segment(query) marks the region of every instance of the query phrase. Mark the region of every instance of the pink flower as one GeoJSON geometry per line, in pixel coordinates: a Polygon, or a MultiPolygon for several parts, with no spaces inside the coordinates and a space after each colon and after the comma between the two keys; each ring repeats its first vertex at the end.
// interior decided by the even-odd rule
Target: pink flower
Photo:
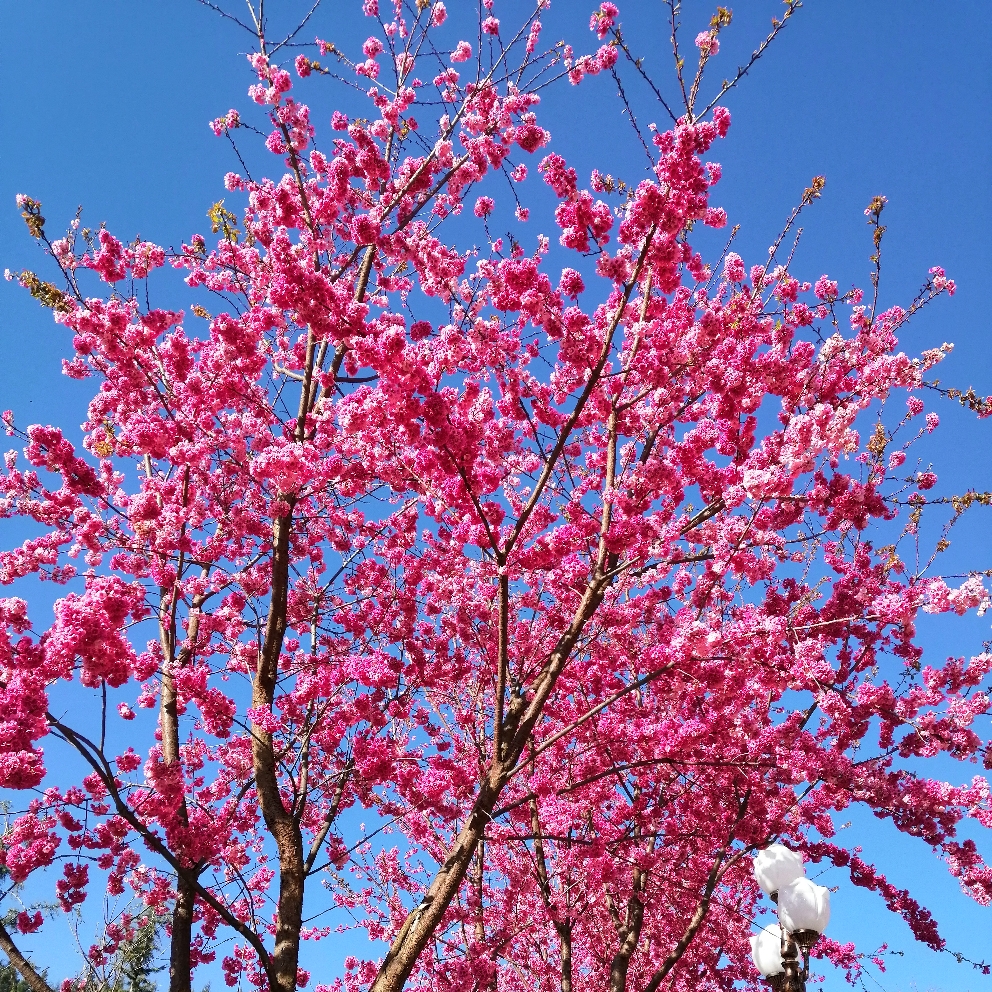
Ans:
{"type": "Polygon", "coordinates": [[[472,54],[472,49],[470,44],[465,41],[460,41],[451,55],[451,61],[457,63],[464,62],[471,58],[472,54]]]}
{"type": "Polygon", "coordinates": [[[589,28],[597,33],[598,38],[601,40],[613,29],[615,21],[619,14],[619,10],[615,4],[611,2],[603,2],[598,11],[594,12],[590,19],[589,28]]]}
{"type": "Polygon", "coordinates": [[[526,48],[526,52],[529,56],[536,50],[542,26],[540,19],[532,22],[528,35],[526,48]]]}
{"type": "Polygon", "coordinates": [[[707,209],[704,215],[704,222],[707,226],[718,229],[725,227],[727,223],[727,212],[722,208],[716,207],[707,209]]]}
{"type": "Polygon", "coordinates": [[[22,911],[17,914],[16,923],[18,931],[23,934],[28,934],[33,933],[40,929],[43,923],[43,918],[41,912],[37,910],[32,916],[26,911],[22,911]]]}
{"type": "Polygon", "coordinates": [[[910,396],[907,400],[907,406],[909,414],[912,418],[923,412],[925,405],[923,401],[918,397],[914,396],[910,396]]]}
{"type": "Polygon", "coordinates": [[[275,130],[270,133],[265,143],[267,149],[274,154],[285,154],[287,151],[287,147],[281,131],[275,130]]]}
{"type": "Polygon", "coordinates": [[[495,205],[494,200],[487,196],[480,196],[476,201],[474,208],[474,215],[480,218],[488,217],[493,212],[495,205]]]}
{"type": "Polygon", "coordinates": [[[563,269],[559,283],[559,291],[565,296],[573,298],[577,298],[582,293],[585,288],[584,282],[579,272],[570,268],[563,269]]]}
{"type": "Polygon", "coordinates": [[[724,267],[724,278],[729,282],[735,283],[744,281],[746,276],[744,263],[740,255],[730,251],[725,258],[724,267]]]}
{"type": "Polygon", "coordinates": [[[835,301],[838,297],[838,285],[836,281],[830,281],[826,275],[822,275],[816,282],[814,288],[814,292],[817,298],[825,302],[835,301]]]}
{"type": "Polygon", "coordinates": [[[304,54],[299,54],[295,60],[295,68],[299,77],[304,78],[308,77],[312,71],[312,67],[309,59],[304,54]]]}
{"type": "Polygon", "coordinates": [[[928,271],[931,276],[934,289],[939,292],[945,290],[953,297],[956,288],[955,282],[947,277],[944,269],[939,266],[934,266],[928,271]]]}
{"type": "Polygon", "coordinates": [[[719,50],[719,42],[714,32],[707,31],[699,33],[695,39],[695,44],[700,50],[704,57],[708,57],[716,55],[719,50]]]}
{"type": "Polygon", "coordinates": [[[935,473],[927,471],[919,474],[917,478],[917,487],[921,490],[928,490],[933,488],[936,484],[938,479],[935,473]]]}
{"type": "Polygon", "coordinates": [[[129,721],[135,719],[136,714],[130,706],[125,702],[118,703],[118,711],[123,720],[129,721]]]}
{"type": "Polygon", "coordinates": [[[83,902],[86,896],[85,889],[88,883],[88,865],[84,864],[75,865],[66,863],[63,868],[64,877],[56,883],[56,892],[63,909],[69,913],[73,907],[83,902]]]}
{"type": "Polygon", "coordinates": [[[106,230],[101,228],[98,235],[100,248],[92,257],[84,256],[82,260],[83,265],[97,272],[106,283],[113,283],[121,280],[126,276],[127,267],[123,245],[106,230]]]}
{"type": "Polygon", "coordinates": [[[119,771],[125,774],[135,771],[142,764],[142,759],[130,746],[126,751],[115,759],[115,763],[119,771]]]}
{"type": "Polygon", "coordinates": [[[247,714],[248,719],[258,728],[267,733],[277,733],[283,725],[277,715],[262,707],[248,709],[247,714]]]}
{"type": "Polygon", "coordinates": [[[441,27],[447,18],[447,12],[444,2],[436,2],[432,7],[431,26],[436,27],[441,27]]]}
{"type": "Polygon", "coordinates": [[[482,23],[482,28],[483,32],[492,35],[498,35],[500,22],[497,18],[490,16],[485,19],[482,23]]]}
{"type": "Polygon", "coordinates": [[[936,430],[940,423],[939,416],[934,412],[928,412],[925,419],[927,432],[931,433],[936,430]]]}
{"type": "Polygon", "coordinates": [[[381,68],[379,63],[374,58],[369,58],[365,62],[356,64],[355,71],[358,75],[366,77],[373,80],[377,79],[381,68]]]}
{"type": "Polygon", "coordinates": [[[374,244],[379,237],[380,233],[380,224],[367,215],[361,215],[352,222],[352,233],[356,244],[363,245],[367,245],[374,244]]]}
{"type": "Polygon", "coordinates": [[[382,41],[376,36],[370,36],[364,43],[362,47],[363,51],[368,58],[374,58],[379,54],[384,51],[384,46],[382,41]]]}

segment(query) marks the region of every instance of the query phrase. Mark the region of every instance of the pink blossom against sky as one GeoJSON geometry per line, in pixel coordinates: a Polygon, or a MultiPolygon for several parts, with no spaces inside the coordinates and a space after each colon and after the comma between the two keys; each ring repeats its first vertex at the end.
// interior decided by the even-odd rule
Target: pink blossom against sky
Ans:
{"type": "MultiPolygon", "coordinates": [[[[828,4],[809,3],[728,102],[735,123],[716,156],[725,169],[714,199],[742,229],[735,247],[746,260],[763,255],[811,175],[827,175],[825,196],[804,218],[805,235],[796,258],[801,269],[830,273],[842,288],[867,284],[869,236],[862,209],[875,193],[888,196],[884,289],[891,301],[910,299],[930,265],[938,261],[957,280],[958,294],[914,321],[911,346],[919,350],[953,340],[957,349],[942,367],[941,378],[992,393],[992,345],[985,292],[992,259],[988,177],[992,171],[992,79],[987,60],[992,34],[984,3],[969,0],[921,12],[896,0],[833,0],[828,4]]],[[[206,230],[208,206],[225,195],[223,175],[239,167],[228,144],[206,126],[233,106],[250,113],[242,39],[232,27],[200,6],[163,3],[84,5],[67,0],[45,0],[43,43],[37,46],[39,7],[6,1],[0,53],[12,89],[0,112],[0,269],[41,266],[13,203],[22,190],[41,201],[53,232],[83,203],[85,222],[176,247],[194,230],[206,230]]],[[[16,409],[20,423],[79,424],[90,389],[58,375],[65,344],[46,313],[12,284],[0,283],[4,360],[0,365],[0,407],[16,409]]],[[[619,112],[612,81],[606,75],[549,91],[543,109],[555,136],[550,150],[563,152],[585,181],[593,168],[636,182],[646,161],[635,137],[604,148],[595,137],[619,112]]],[[[929,853],[854,814],[852,830],[864,831],[866,853],[933,910],[952,948],[989,958],[989,913],[959,897],[954,882],[929,864],[929,853]]],[[[877,900],[845,888],[834,904],[833,938],[907,950],[906,958],[888,958],[887,990],[935,987],[951,992],[985,988],[991,981],[911,943],[905,925],[885,914],[877,900]]],[[[952,489],[992,489],[992,424],[944,404],[936,443],[926,449],[942,482],[952,489]]],[[[750,0],[737,6],[733,27],[722,34],[713,72],[721,78],[746,58],[779,5],[750,0]]],[[[923,645],[937,655],[974,653],[989,634],[987,618],[953,625],[936,617],[923,626],[923,645]]],[[[310,33],[353,41],[356,55],[368,31],[356,2],[329,0],[310,33]]],[[[976,515],[958,528],[950,556],[964,569],[991,558],[990,520],[976,515]]],[[[588,44],[588,5],[559,2],[545,20],[545,35],[588,44]]],[[[662,49],[663,31],[641,4],[628,1],[618,17],[633,48],[662,49]]],[[[515,205],[505,183],[481,209],[495,238],[507,226],[515,205]]],[[[689,1],[683,7],[686,47],[708,23],[709,7],[689,1]]],[[[346,94],[340,101],[312,99],[310,112],[326,136],[332,106],[354,112],[346,94]]],[[[319,945],[320,960],[348,954],[348,939],[319,945]]],[[[514,230],[522,240],[550,227],[535,216],[514,230]]],[[[3,547],[25,536],[3,521],[3,547]]],[[[160,306],[180,305],[163,284],[160,306]]],[[[457,5],[449,2],[446,29],[457,24],[457,5]]],[[[498,4],[493,12],[506,25],[514,20],[498,4]]],[[[668,65],[659,61],[658,78],[670,79],[668,65]]]]}

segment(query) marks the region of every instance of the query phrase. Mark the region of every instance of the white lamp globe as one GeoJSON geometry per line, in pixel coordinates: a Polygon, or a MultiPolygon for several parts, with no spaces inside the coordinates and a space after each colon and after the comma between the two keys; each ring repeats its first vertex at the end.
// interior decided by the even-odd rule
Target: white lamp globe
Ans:
{"type": "Polygon", "coordinates": [[[830,894],[827,888],[816,884],[802,876],[781,887],[778,891],[778,909],[781,925],[791,933],[814,932],[817,936],[825,931],[830,917],[830,894]]]}
{"type": "Polygon", "coordinates": [[[780,926],[776,924],[765,927],[757,934],[751,936],[752,959],[757,969],[766,979],[784,973],[784,968],[781,952],[781,942],[782,936],[780,926]]]}
{"type": "Polygon", "coordinates": [[[754,857],[754,874],[763,891],[770,896],[792,882],[804,876],[803,864],[801,856],[780,844],[772,844],[754,857]]]}

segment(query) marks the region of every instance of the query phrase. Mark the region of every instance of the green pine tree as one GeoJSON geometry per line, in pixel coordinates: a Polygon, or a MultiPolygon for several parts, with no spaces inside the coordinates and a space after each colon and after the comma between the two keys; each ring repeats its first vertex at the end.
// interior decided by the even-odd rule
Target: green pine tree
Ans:
{"type": "Polygon", "coordinates": [[[138,929],[133,940],[122,946],[118,952],[120,959],[119,979],[114,992],[156,992],[156,984],[152,976],[163,969],[162,965],[154,966],[154,958],[158,948],[159,926],[156,919],[146,919],[138,929]]]}
{"type": "Polygon", "coordinates": [[[8,961],[0,964],[0,992],[31,992],[29,985],[23,979],[15,967],[8,961]]]}
{"type": "MultiPolygon", "coordinates": [[[[156,992],[157,986],[153,976],[164,969],[164,965],[155,965],[155,959],[159,943],[160,922],[153,916],[147,915],[137,924],[134,938],[121,943],[109,962],[97,972],[91,968],[86,971],[82,992],[156,992]]],[[[0,989],[0,992],[28,992],[23,989],[0,989]]]]}

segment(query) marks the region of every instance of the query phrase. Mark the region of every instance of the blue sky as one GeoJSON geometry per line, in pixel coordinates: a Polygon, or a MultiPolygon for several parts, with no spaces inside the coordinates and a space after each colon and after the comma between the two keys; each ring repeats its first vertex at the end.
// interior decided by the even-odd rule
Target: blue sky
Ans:
{"type": "MultiPolygon", "coordinates": [[[[828,178],[823,198],[803,216],[804,235],[793,270],[812,279],[826,271],[843,286],[867,284],[871,247],[863,209],[876,192],[886,195],[882,304],[908,303],[934,263],[943,265],[960,286],[956,296],[924,310],[902,340],[911,353],[951,340],[957,349],[940,370],[941,381],[992,394],[992,350],[987,297],[992,260],[992,128],[992,23],[985,0],[937,4],[899,0],[811,0],[728,100],[734,122],[728,138],[709,154],[725,166],[714,199],[742,229],[736,246],[748,264],[760,261],[813,174],[828,178]]],[[[205,210],[223,195],[222,174],[238,166],[227,144],[210,133],[206,122],[231,107],[248,108],[247,37],[192,0],[28,0],[0,0],[0,64],[4,65],[7,96],[0,108],[0,268],[44,267],[13,205],[18,191],[40,199],[54,235],[83,204],[85,224],[106,221],[113,233],[173,245],[208,227],[205,210]]],[[[45,420],[71,429],[83,420],[88,387],[58,375],[66,337],[22,290],[0,282],[0,408],[13,407],[21,424],[45,420]]],[[[926,849],[866,817],[854,815],[849,830],[874,860],[932,909],[952,948],[992,960],[992,913],[969,902],[926,849]]],[[[593,168],[637,181],[644,153],[617,121],[620,108],[609,79],[589,79],[576,91],[565,84],[546,93],[542,121],[583,178],[593,168]]],[[[831,933],[871,951],[883,941],[904,952],[871,989],[992,990],[992,980],[913,944],[906,926],[886,914],[879,901],[829,874],[828,884],[838,884],[831,933]]],[[[992,422],[926,397],[943,424],[927,454],[948,490],[992,489],[992,422]]],[[[661,2],[620,3],[625,35],[669,96],[674,95],[661,2]]],[[[711,70],[716,80],[729,75],[767,32],[770,18],[782,8],[773,0],[741,0],[711,70]]],[[[922,643],[934,657],[977,652],[989,632],[987,619],[961,623],[940,618],[921,626],[922,643]]],[[[355,51],[368,32],[353,0],[326,0],[305,36],[320,35],[355,51]]],[[[957,528],[948,561],[955,570],[989,567],[992,527],[980,509],[957,528]]],[[[588,0],[556,0],[543,37],[591,50],[588,0]]],[[[327,119],[339,92],[302,90],[301,100],[313,99],[318,135],[327,133],[327,119]]],[[[686,46],[709,19],[709,4],[685,0],[683,18],[686,46]]],[[[275,18],[288,25],[309,3],[269,0],[275,18]]],[[[496,13],[512,24],[525,6],[517,0],[497,0],[496,13]]],[[[972,768],[942,768],[952,781],[969,778],[972,768]]],[[[640,119],[666,126],[659,106],[640,119]]],[[[636,106],[649,107],[645,93],[630,84],[636,106]]],[[[549,227],[534,220],[521,237],[549,227]]],[[[360,105],[347,94],[344,107],[354,114],[360,105]]],[[[159,302],[189,305],[180,293],[159,302]]]]}

